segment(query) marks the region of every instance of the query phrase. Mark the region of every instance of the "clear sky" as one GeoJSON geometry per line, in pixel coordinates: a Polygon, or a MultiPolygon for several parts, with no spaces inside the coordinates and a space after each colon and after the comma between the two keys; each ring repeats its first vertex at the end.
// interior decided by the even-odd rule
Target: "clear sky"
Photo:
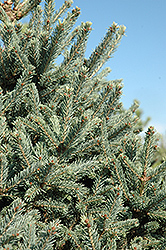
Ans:
{"type": "MultiPolygon", "coordinates": [[[[126,37],[123,38],[119,47],[115,53],[114,58],[110,59],[105,66],[109,66],[112,70],[107,79],[116,79],[123,78],[124,87],[122,101],[125,108],[129,108],[135,98],[140,101],[140,108],[144,111],[143,120],[148,116],[152,117],[149,124],[154,126],[161,133],[165,133],[166,129],[166,47],[166,0],[74,0],[73,7],[77,6],[81,8],[81,16],[79,17],[78,24],[82,21],[91,21],[93,30],[91,33],[87,47],[86,57],[88,57],[101,40],[108,28],[112,23],[114,21],[119,24],[124,24],[126,27],[126,37]]],[[[56,8],[62,5],[63,1],[64,0],[55,0],[56,8]]]]}

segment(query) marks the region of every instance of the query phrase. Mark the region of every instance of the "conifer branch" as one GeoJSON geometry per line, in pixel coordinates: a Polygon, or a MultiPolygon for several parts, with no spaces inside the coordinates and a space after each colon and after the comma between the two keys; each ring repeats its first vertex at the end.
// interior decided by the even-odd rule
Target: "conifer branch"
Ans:
{"type": "MultiPolygon", "coordinates": [[[[6,104],[6,106],[2,112],[0,116],[4,115],[5,113],[14,102],[17,96],[21,93],[22,89],[22,85],[18,90],[18,91],[14,93],[13,99],[11,99],[11,100],[8,104],[7,106],[6,104]]],[[[22,84],[24,85],[24,81],[22,84]]]]}
{"type": "Polygon", "coordinates": [[[142,179],[137,173],[129,164],[125,159],[123,156],[123,160],[124,162],[131,171],[136,175],[138,179],[142,180],[142,179]]]}
{"type": "Polygon", "coordinates": [[[114,22],[111,28],[110,26],[110,30],[107,33],[103,41],[96,49],[91,56],[89,60],[89,61],[93,61],[93,62],[97,59],[98,60],[99,58],[99,62],[97,67],[95,68],[93,68],[93,72],[89,77],[90,79],[101,69],[103,65],[108,59],[115,49],[117,45],[120,41],[122,37],[123,33],[124,35],[125,28],[126,27],[122,26],[118,29],[120,30],[116,32],[116,29],[119,28],[115,26],[117,26],[114,22]],[[116,35],[116,37],[113,41],[112,33],[115,33],[116,35]],[[111,46],[109,44],[110,40],[112,43],[111,39],[112,37],[113,42],[111,46]],[[107,55],[102,57],[104,58],[100,60],[102,54],[106,54],[107,55]],[[105,53],[103,53],[103,49],[104,50],[106,49],[107,52],[105,53]],[[108,52],[107,49],[107,45],[108,47],[108,52]],[[95,58],[96,57],[97,57],[96,59],[95,58]]]}
{"type": "Polygon", "coordinates": [[[73,240],[77,247],[77,249],[79,249],[83,250],[79,244],[78,244],[76,240],[72,235],[73,234],[69,233],[68,234],[72,239],[73,240]]]}
{"type": "Polygon", "coordinates": [[[100,103],[99,104],[98,108],[96,110],[93,115],[93,120],[94,118],[100,109],[102,104],[103,104],[109,92],[110,91],[106,91],[106,92],[103,97],[100,103]]]}
{"type": "MultiPolygon", "coordinates": [[[[29,162],[23,149],[23,148],[19,142],[18,145],[19,143],[19,147],[26,162],[29,168],[30,167],[31,169],[31,166],[29,162]]],[[[24,168],[24,167],[23,166],[23,168],[24,168]]]]}
{"type": "Polygon", "coordinates": [[[8,77],[4,63],[2,55],[2,51],[3,52],[1,48],[0,50],[0,54],[2,67],[3,69],[4,74],[5,72],[6,79],[8,79],[8,77]]]}
{"type": "Polygon", "coordinates": [[[91,234],[91,227],[88,227],[89,239],[90,237],[91,245],[93,250],[97,250],[95,248],[92,232],[91,234]]]}
{"type": "Polygon", "coordinates": [[[129,198],[127,194],[124,186],[119,173],[116,165],[114,161],[113,160],[113,164],[117,175],[118,179],[123,191],[125,196],[127,199],[128,201],[129,199],[129,198]]]}

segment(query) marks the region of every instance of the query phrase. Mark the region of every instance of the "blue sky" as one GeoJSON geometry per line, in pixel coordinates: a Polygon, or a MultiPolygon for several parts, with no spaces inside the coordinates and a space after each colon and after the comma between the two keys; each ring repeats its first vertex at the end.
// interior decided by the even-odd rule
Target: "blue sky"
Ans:
{"type": "MultiPolygon", "coordinates": [[[[78,25],[82,21],[91,21],[93,30],[91,33],[87,46],[86,56],[87,58],[101,40],[108,28],[112,23],[114,21],[119,24],[124,24],[126,27],[126,37],[123,37],[120,45],[113,58],[109,60],[105,67],[108,66],[113,70],[108,77],[109,80],[123,78],[124,87],[122,101],[126,109],[132,104],[134,99],[138,99],[140,102],[140,108],[144,111],[143,118],[144,119],[148,116],[152,117],[148,125],[153,125],[161,133],[165,133],[166,129],[166,47],[166,0],[94,0],[74,0],[73,7],[77,6],[81,8],[81,15],[78,21],[78,25]]],[[[63,0],[57,0],[55,3],[57,8],[62,5],[63,0]]]]}

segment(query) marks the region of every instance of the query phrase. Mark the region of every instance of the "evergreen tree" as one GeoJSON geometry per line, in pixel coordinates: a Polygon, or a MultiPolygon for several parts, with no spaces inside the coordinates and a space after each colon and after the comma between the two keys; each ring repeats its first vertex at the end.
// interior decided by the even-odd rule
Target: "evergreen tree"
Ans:
{"type": "Polygon", "coordinates": [[[0,49],[0,143],[0,162],[1,166],[0,183],[0,250],[9,249],[59,250],[72,249],[92,250],[115,249],[166,249],[166,202],[165,179],[166,163],[164,162],[155,168],[151,167],[157,144],[157,136],[153,127],[149,127],[143,143],[135,132],[138,117],[134,114],[138,106],[136,102],[127,110],[123,110],[120,100],[122,92],[122,80],[107,80],[109,68],[101,70],[105,62],[113,55],[125,33],[125,27],[113,23],[100,43],[87,60],[85,57],[86,43],[91,30],[91,22],[86,22],[75,28],[75,24],[81,10],[77,7],[67,12],[73,1],[67,0],[58,11],[54,11],[54,4],[52,0],[45,0],[44,12],[40,6],[40,0],[25,1],[21,2],[8,0],[1,4],[0,9],[1,28],[0,33],[2,45],[0,49]],[[26,27],[21,24],[20,19],[31,13],[30,21],[26,27]],[[58,64],[56,60],[61,54],[64,60],[58,64]]]}

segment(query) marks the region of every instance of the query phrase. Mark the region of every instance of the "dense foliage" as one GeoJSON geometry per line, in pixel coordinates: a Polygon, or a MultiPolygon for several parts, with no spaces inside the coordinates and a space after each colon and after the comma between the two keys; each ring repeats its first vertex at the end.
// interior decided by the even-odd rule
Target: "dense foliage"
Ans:
{"type": "Polygon", "coordinates": [[[76,7],[68,12],[72,4],[71,0],[65,1],[62,7],[55,12],[53,0],[45,0],[44,12],[40,6],[40,1],[32,0],[22,2],[10,0],[0,4],[0,18],[2,22],[0,32],[1,41],[0,58],[0,162],[0,250],[8,249],[61,250],[80,249],[84,250],[123,249],[165,249],[166,243],[166,196],[165,183],[166,161],[156,167],[152,167],[157,146],[157,135],[153,127],[148,128],[143,142],[137,129],[139,124],[138,117],[135,113],[138,106],[136,102],[128,110],[124,110],[120,101],[123,85],[121,80],[106,80],[110,68],[102,69],[103,65],[114,53],[125,32],[125,27],[113,23],[100,43],[89,57],[85,58],[86,43],[91,30],[91,22],[86,22],[76,27],[75,23],[80,14],[80,9],[76,7]],[[30,20],[27,26],[23,26],[20,20],[30,12],[30,20]],[[56,59],[60,56],[64,56],[62,62],[58,64],[56,59]]]}

